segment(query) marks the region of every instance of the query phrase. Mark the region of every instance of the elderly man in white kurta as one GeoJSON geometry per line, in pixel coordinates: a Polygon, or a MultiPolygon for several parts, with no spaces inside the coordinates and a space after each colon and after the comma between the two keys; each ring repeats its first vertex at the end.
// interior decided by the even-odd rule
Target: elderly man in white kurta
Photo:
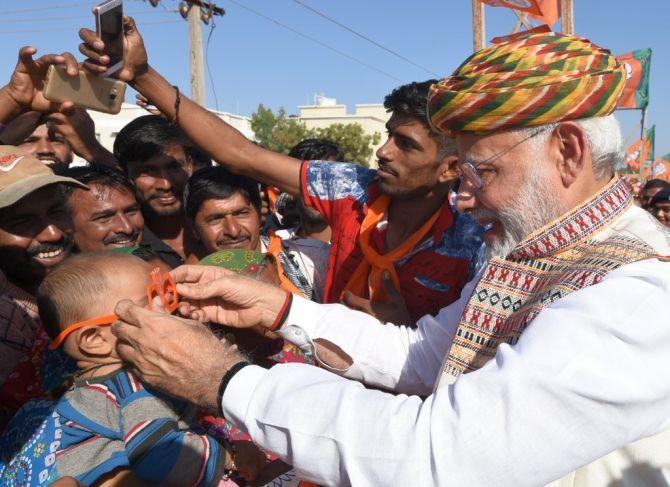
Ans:
{"type": "Polygon", "coordinates": [[[436,315],[421,318],[416,329],[381,324],[373,318],[338,305],[320,305],[215,269],[186,266],[173,271],[183,298],[182,314],[205,314],[211,321],[236,326],[261,326],[272,329],[318,357],[324,368],[284,363],[268,370],[250,364],[201,326],[120,302],[114,331],[124,342],[119,351],[145,381],[220,412],[250,433],[255,442],[291,464],[305,478],[327,485],[542,485],[555,481],[561,485],[639,485],[670,480],[670,446],[661,433],[670,427],[670,327],[666,312],[670,297],[669,234],[651,216],[633,205],[629,189],[613,173],[621,157],[621,134],[612,113],[625,81],[625,71],[609,52],[575,36],[543,32],[475,52],[453,75],[433,87],[429,107],[433,126],[457,138],[462,176],[457,205],[485,226],[491,262],[464,291],[461,299],[436,315]],[[367,390],[360,382],[378,387],[367,390]]]}

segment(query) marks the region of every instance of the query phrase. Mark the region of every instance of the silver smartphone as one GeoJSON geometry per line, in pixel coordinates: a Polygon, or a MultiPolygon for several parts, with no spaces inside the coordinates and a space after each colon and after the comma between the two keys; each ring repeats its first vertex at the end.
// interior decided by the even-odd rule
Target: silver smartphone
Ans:
{"type": "Polygon", "coordinates": [[[108,0],[94,7],[94,14],[96,18],[96,27],[97,33],[105,45],[104,52],[110,59],[105,76],[109,76],[120,70],[123,66],[124,51],[123,20],[123,0],[108,0]]]}

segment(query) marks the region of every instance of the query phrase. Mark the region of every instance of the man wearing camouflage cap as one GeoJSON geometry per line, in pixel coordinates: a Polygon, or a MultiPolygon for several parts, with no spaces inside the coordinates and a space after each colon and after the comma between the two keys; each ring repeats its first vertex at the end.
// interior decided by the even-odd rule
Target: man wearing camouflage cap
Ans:
{"type": "Polygon", "coordinates": [[[398,395],[372,390],[321,369],[300,365],[280,365],[268,370],[249,364],[199,327],[122,302],[115,311],[127,323],[117,323],[113,330],[127,343],[119,351],[149,383],[221,412],[248,432],[255,442],[294,466],[302,477],[327,485],[541,485],[556,481],[561,485],[657,485],[669,479],[670,451],[661,433],[670,427],[670,383],[663,375],[670,367],[670,332],[665,311],[670,294],[670,266],[662,258],[670,255],[670,235],[633,203],[626,185],[613,174],[623,152],[619,126],[612,114],[626,78],[624,71],[610,52],[576,36],[542,32],[476,52],[449,77],[433,86],[428,106],[433,126],[456,137],[462,175],[457,205],[485,226],[491,261],[459,301],[418,322],[417,329],[382,326],[372,318],[336,305],[320,305],[296,298],[289,305],[281,292],[203,268],[182,267],[173,272],[185,303],[205,309],[211,319],[242,326],[264,326],[316,354],[325,367],[345,377],[395,391],[398,395]],[[191,349],[213,359],[206,362],[189,359],[191,349]]]}

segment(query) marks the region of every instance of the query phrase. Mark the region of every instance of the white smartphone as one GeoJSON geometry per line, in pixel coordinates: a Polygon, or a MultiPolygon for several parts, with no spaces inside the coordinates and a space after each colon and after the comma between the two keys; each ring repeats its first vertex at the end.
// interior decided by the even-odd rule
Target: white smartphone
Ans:
{"type": "Polygon", "coordinates": [[[108,0],[94,7],[94,12],[96,19],[96,27],[98,36],[101,38],[105,46],[104,52],[110,59],[105,76],[109,76],[120,70],[123,66],[124,51],[123,26],[123,0],[108,0]]]}

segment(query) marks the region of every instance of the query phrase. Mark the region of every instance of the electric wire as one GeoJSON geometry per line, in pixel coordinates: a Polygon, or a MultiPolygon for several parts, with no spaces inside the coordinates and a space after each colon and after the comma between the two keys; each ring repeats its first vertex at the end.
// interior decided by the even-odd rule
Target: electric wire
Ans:
{"type": "MultiPolygon", "coordinates": [[[[48,29],[19,30],[11,31],[0,31],[0,35],[11,35],[27,33],[59,32],[66,31],[70,31],[75,32],[82,26],[77,26],[73,27],[69,27],[48,29]]],[[[145,22],[141,25],[148,25],[171,24],[182,23],[182,20],[166,20],[164,21],[145,22]]]]}
{"type": "MultiPolygon", "coordinates": [[[[76,20],[80,19],[82,20],[91,18],[91,16],[79,15],[74,16],[46,17],[45,18],[5,19],[0,19],[0,24],[4,23],[31,22],[41,22],[59,20],[76,20]]],[[[157,10],[150,10],[141,11],[133,12],[125,12],[126,14],[134,16],[138,15],[142,15],[152,13],[159,13],[161,14],[165,12],[157,10]]]]}
{"type": "Polygon", "coordinates": [[[235,0],[228,0],[232,3],[252,13],[269,21],[306,39],[340,55],[363,66],[398,82],[402,82],[404,81],[397,77],[348,54],[321,41],[299,31],[277,20],[258,11],[235,0]]]}
{"type": "Polygon", "coordinates": [[[293,0],[293,2],[336,25],[344,29],[362,39],[391,54],[400,59],[436,77],[440,76],[430,69],[420,65],[408,58],[396,52],[374,40],[362,34],[322,12],[306,4],[300,0],[293,0]]]}
{"type": "Polygon", "coordinates": [[[212,16],[211,21],[211,25],[209,33],[207,39],[205,51],[205,65],[209,75],[212,92],[214,96],[216,110],[219,111],[218,97],[217,95],[216,88],[209,62],[209,50],[211,38],[213,33],[216,26],[214,19],[212,16]]]}

